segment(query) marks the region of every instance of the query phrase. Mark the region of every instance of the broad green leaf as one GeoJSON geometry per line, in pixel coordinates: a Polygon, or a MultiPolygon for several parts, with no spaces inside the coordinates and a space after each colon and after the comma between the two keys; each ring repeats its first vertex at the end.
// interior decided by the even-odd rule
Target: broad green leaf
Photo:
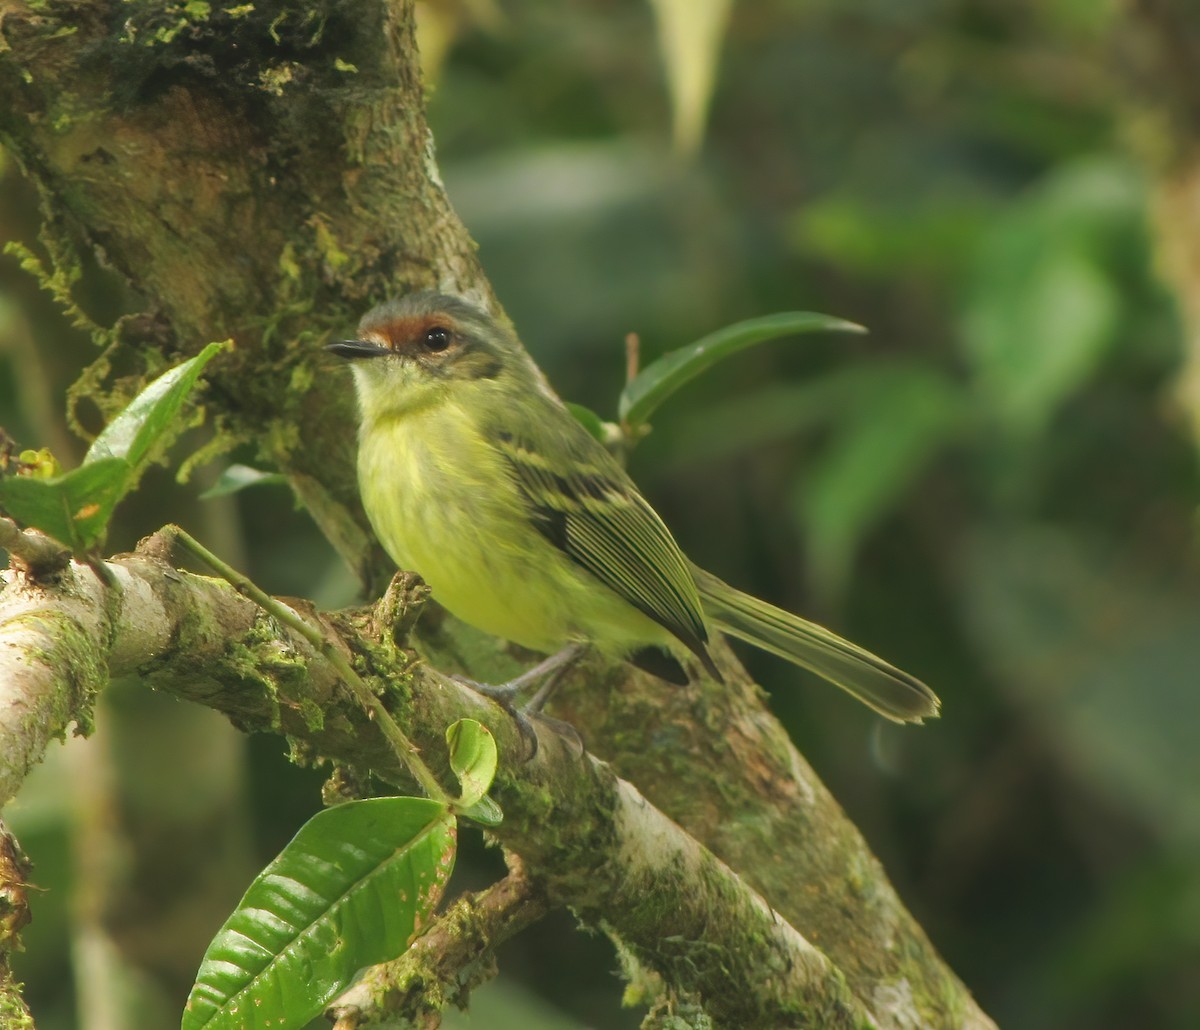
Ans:
{"type": "Polygon", "coordinates": [[[602,443],[607,443],[607,434],[605,430],[605,424],[601,417],[589,408],[583,405],[571,402],[566,402],[566,406],[574,417],[588,432],[593,438],[602,443]]]}
{"type": "Polygon", "coordinates": [[[446,730],[446,738],[450,756],[450,766],[461,784],[462,792],[457,804],[465,807],[473,806],[484,797],[493,780],[497,765],[497,750],[494,738],[489,729],[474,719],[459,719],[446,730]]]}
{"type": "Polygon", "coordinates": [[[677,151],[686,154],[694,153],[702,140],[706,117],[714,86],[721,41],[724,35],[732,0],[651,0],[658,27],[658,37],[672,103],[673,140],[677,151]]]}
{"type": "Polygon", "coordinates": [[[255,880],[206,952],[182,1020],[182,1030],[273,1030],[302,1027],[348,986],[360,969],[401,955],[441,896],[454,864],[456,829],[454,817],[444,805],[422,798],[392,797],[355,801],[321,812],[308,822],[255,880]]]}
{"type": "Polygon", "coordinates": [[[202,500],[212,499],[233,494],[253,486],[273,484],[286,484],[287,478],[281,473],[266,472],[241,464],[234,464],[223,470],[215,484],[199,495],[202,500]]]}
{"type": "Polygon", "coordinates": [[[93,443],[84,459],[85,465],[101,459],[114,457],[125,459],[135,469],[147,458],[153,446],[171,429],[175,428],[179,411],[204,367],[219,352],[227,347],[228,343],[209,343],[199,354],[162,374],[146,387],[126,408],[109,423],[93,443]]]}
{"type": "Polygon", "coordinates": [[[87,550],[102,540],[112,511],[126,492],[130,471],[128,464],[121,458],[104,458],[52,478],[12,475],[0,479],[0,507],[21,523],[38,529],[79,553],[87,550]]]}
{"type": "Polygon", "coordinates": [[[717,331],[692,344],[668,353],[648,366],[627,385],[621,395],[619,413],[622,423],[633,429],[646,424],[653,412],[672,394],[686,383],[718,362],[756,344],[781,337],[818,331],[865,332],[863,326],[832,316],[810,312],[784,312],[739,322],[717,331]]]}

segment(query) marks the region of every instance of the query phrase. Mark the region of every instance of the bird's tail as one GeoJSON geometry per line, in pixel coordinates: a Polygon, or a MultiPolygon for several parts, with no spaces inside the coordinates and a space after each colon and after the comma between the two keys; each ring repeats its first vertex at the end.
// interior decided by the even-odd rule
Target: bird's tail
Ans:
{"type": "Polygon", "coordinates": [[[843,689],[880,714],[896,722],[920,722],[939,713],[940,700],[925,684],[869,652],[822,627],[737,590],[711,574],[693,565],[692,570],[707,617],[724,632],[783,658],[824,678],[843,689]]]}

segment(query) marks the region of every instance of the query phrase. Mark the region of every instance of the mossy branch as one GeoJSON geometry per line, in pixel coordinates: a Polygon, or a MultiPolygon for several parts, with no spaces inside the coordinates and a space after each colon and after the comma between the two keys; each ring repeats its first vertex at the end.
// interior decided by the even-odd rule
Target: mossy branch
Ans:
{"type": "MultiPolygon", "coordinates": [[[[363,656],[375,691],[425,754],[436,753],[446,726],[459,717],[475,717],[491,728],[504,757],[492,791],[506,816],[494,834],[521,857],[553,902],[569,906],[583,919],[618,939],[626,953],[661,977],[670,990],[698,999],[717,1025],[771,1028],[804,1025],[845,1028],[884,1025],[849,987],[842,973],[729,868],[599,761],[540,724],[537,758],[527,762],[523,735],[504,712],[463,685],[451,689],[443,676],[413,671],[393,642],[343,636],[346,646],[363,656]]],[[[25,700],[40,696],[43,710],[58,712],[60,734],[70,719],[86,722],[91,712],[68,670],[56,662],[31,662],[28,618],[62,607],[73,613],[42,626],[39,648],[81,647],[111,677],[137,673],[151,684],[225,712],[243,729],[280,731],[296,739],[302,750],[403,784],[409,775],[376,725],[344,692],[338,670],[318,646],[277,623],[228,583],[180,572],[152,555],[148,553],[112,560],[109,571],[121,588],[118,604],[90,567],[74,562],[53,584],[10,573],[0,601],[0,685],[21,670],[34,670],[23,682],[25,700]]],[[[23,744],[27,763],[36,757],[25,738],[30,728],[0,719],[0,743],[23,744]]],[[[370,625],[371,612],[347,614],[345,624],[370,625]]],[[[16,785],[12,776],[0,784],[0,797],[8,798],[16,785]]],[[[15,710],[4,702],[0,716],[15,710]]]]}
{"type": "Polygon", "coordinates": [[[361,1030],[407,1023],[416,1026],[429,1025],[449,1005],[465,1008],[470,992],[496,975],[495,949],[522,930],[544,917],[551,909],[545,894],[525,873],[519,861],[510,856],[510,874],[484,891],[464,895],[454,901],[400,959],[369,969],[356,985],[329,1008],[329,1016],[336,1021],[334,1030],[361,1030]]]}

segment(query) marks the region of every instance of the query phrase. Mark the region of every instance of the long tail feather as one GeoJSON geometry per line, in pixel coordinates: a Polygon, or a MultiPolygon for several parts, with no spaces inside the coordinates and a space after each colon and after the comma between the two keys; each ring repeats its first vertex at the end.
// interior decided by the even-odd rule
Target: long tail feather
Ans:
{"type": "Polygon", "coordinates": [[[866,650],[822,627],[737,590],[711,574],[693,565],[692,570],[707,617],[724,632],[787,660],[824,678],[843,689],[885,717],[898,722],[920,722],[939,713],[940,700],[925,684],[866,650]]]}

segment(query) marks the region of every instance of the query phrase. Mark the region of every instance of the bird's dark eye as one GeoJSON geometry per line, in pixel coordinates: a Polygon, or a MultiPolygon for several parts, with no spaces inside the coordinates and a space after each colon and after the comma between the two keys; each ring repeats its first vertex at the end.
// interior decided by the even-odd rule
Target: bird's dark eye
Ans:
{"type": "Polygon", "coordinates": [[[431,352],[443,352],[450,346],[451,340],[450,332],[442,326],[434,326],[426,331],[422,342],[425,350],[431,352]]]}

